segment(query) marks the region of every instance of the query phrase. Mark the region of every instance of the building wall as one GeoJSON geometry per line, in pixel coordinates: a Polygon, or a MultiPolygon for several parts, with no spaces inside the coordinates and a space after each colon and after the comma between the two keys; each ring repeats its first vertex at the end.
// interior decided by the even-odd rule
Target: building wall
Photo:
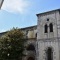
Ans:
{"type": "Polygon", "coordinates": [[[38,23],[37,24],[37,60],[47,60],[47,52],[46,52],[49,47],[52,49],[52,58],[53,56],[52,60],[60,60],[59,56],[60,58],[60,38],[57,37],[60,37],[60,17],[59,10],[53,10],[55,11],[44,12],[46,13],[37,14],[38,23]],[[49,24],[52,23],[53,25],[53,32],[50,32],[50,29],[49,24]],[[44,26],[45,28],[45,24],[49,25],[48,26],[48,32],[46,33],[44,32],[45,30],[44,26]],[[49,19],[49,21],[46,20],[49,19]]]}
{"type": "Polygon", "coordinates": [[[31,39],[32,38],[36,38],[37,30],[37,25],[35,26],[28,27],[21,29],[23,31],[25,38],[31,39]]]}
{"type": "Polygon", "coordinates": [[[22,29],[23,32],[27,41],[25,42],[24,47],[25,45],[25,50],[23,52],[24,55],[22,60],[28,60],[29,58],[33,58],[35,60],[36,52],[36,39],[37,41],[36,37],[37,31],[37,26],[30,26],[32,27],[27,27],[22,29]],[[33,51],[31,47],[30,50],[28,49],[30,45],[34,45],[33,46],[35,49],[33,51]]]}
{"type": "Polygon", "coordinates": [[[59,13],[55,14],[57,15],[57,25],[58,33],[58,37],[60,37],[60,10],[59,13]]]}
{"type": "Polygon", "coordinates": [[[45,41],[39,41],[38,44],[38,49],[37,54],[38,52],[37,56],[37,60],[47,60],[46,51],[48,48],[49,47],[51,47],[53,51],[53,60],[59,60],[59,50],[58,41],[53,39],[52,38],[49,42],[49,40],[45,41]],[[52,41],[53,40],[55,41],[52,41]]]}
{"type": "Polygon", "coordinates": [[[37,34],[38,34],[37,39],[42,39],[42,38],[52,38],[52,37],[58,37],[58,35],[60,31],[59,30],[57,30],[57,27],[59,23],[58,19],[59,20],[59,12],[58,11],[53,11],[54,12],[46,13],[46,14],[43,14],[38,16],[38,26],[37,26],[37,31],[39,32],[37,34]],[[48,24],[48,27],[51,22],[53,24],[53,32],[50,33],[48,28],[48,33],[44,33],[44,28],[43,28],[45,24],[48,24]],[[46,20],[49,19],[49,21],[46,20]],[[58,31],[59,31],[59,32],[58,31]],[[58,32],[58,33],[57,32],[58,32]]]}

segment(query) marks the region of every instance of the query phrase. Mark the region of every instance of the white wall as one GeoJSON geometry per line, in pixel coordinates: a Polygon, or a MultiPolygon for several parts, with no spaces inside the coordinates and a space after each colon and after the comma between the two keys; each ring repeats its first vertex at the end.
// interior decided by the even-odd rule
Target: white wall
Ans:
{"type": "Polygon", "coordinates": [[[45,41],[47,42],[39,41],[38,44],[38,49],[39,55],[38,60],[46,60],[46,50],[48,47],[52,47],[53,51],[53,60],[59,60],[59,51],[58,42],[54,41],[53,42],[45,41]]]}
{"type": "Polygon", "coordinates": [[[57,28],[57,24],[59,24],[59,20],[58,22],[59,18],[59,12],[57,11],[55,11],[50,13],[46,14],[48,13],[40,15],[38,17],[38,21],[37,32],[38,30],[37,36],[38,34],[37,39],[50,38],[57,37],[59,32],[60,32],[60,31],[58,32],[57,28]],[[44,26],[47,22],[48,25],[48,27],[50,23],[53,23],[53,32],[49,32],[49,31],[48,29],[48,33],[44,33],[44,26]],[[48,23],[47,19],[48,17],[49,21],[48,23]]]}

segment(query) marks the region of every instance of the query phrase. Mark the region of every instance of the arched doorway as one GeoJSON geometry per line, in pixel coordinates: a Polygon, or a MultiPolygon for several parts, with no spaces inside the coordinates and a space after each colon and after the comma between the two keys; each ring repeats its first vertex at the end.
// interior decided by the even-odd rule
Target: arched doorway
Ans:
{"type": "Polygon", "coordinates": [[[53,52],[51,47],[48,47],[47,52],[46,50],[47,60],[53,60],[53,52]]]}
{"type": "Polygon", "coordinates": [[[30,57],[26,60],[36,60],[32,57],[30,57]]]}

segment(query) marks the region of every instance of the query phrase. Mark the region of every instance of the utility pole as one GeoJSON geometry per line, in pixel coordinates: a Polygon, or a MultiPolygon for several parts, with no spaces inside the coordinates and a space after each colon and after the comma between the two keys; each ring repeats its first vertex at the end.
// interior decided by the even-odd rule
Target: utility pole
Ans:
{"type": "Polygon", "coordinates": [[[4,1],[5,0],[0,0],[0,8],[1,10],[2,5],[4,1]]]}

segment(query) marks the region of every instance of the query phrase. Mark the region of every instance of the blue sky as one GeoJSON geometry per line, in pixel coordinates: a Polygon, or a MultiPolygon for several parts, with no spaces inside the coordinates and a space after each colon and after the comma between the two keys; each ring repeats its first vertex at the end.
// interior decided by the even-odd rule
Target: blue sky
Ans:
{"type": "Polygon", "coordinates": [[[60,8],[60,0],[4,0],[4,2],[0,11],[0,32],[6,31],[14,27],[22,28],[30,26],[37,25],[37,19],[36,14],[39,13],[40,13],[51,10],[58,9],[60,8]]]}

